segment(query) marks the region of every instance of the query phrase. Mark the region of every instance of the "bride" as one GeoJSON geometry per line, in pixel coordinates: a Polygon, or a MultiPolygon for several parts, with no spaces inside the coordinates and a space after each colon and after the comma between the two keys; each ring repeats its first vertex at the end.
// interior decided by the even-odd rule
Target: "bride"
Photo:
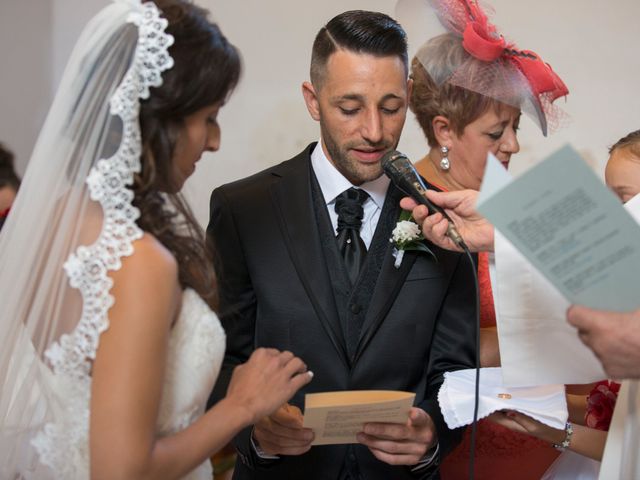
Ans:
{"type": "Polygon", "coordinates": [[[216,151],[221,143],[217,115],[240,78],[239,52],[206,17],[207,12],[183,0],[158,0],[141,4],[138,0],[117,0],[92,19],[77,43],[33,154],[20,192],[0,238],[0,479],[105,479],[212,478],[208,458],[243,428],[275,410],[312,378],[303,362],[290,353],[261,348],[235,370],[225,398],[204,414],[205,404],[219,370],[225,346],[225,335],[211,307],[215,306],[215,277],[200,228],[178,193],[204,151],[216,151]]]}

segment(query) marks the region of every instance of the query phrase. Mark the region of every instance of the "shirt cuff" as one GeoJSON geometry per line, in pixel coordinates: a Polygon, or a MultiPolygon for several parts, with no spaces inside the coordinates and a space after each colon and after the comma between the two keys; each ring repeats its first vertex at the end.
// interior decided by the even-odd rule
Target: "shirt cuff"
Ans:
{"type": "Polygon", "coordinates": [[[254,438],[254,431],[253,428],[250,437],[251,444],[254,451],[259,458],[265,460],[276,460],[280,458],[278,455],[272,455],[265,452],[261,449],[257,442],[254,438]]]}
{"type": "Polygon", "coordinates": [[[430,448],[418,463],[411,468],[411,472],[416,472],[421,470],[429,466],[437,459],[439,451],[439,442],[436,445],[430,448]]]}

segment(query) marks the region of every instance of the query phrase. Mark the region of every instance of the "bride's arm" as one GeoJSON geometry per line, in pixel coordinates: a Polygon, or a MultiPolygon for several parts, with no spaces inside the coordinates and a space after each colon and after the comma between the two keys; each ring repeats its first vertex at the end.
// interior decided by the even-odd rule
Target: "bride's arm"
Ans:
{"type": "Polygon", "coordinates": [[[116,301],[109,312],[110,328],[102,334],[93,368],[90,428],[91,479],[165,479],[180,478],[206,460],[216,451],[224,446],[241,429],[253,423],[255,419],[266,415],[290,398],[295,391],[310,380],[304,364],[290,353],[263,349],[254,353],[249,361],[235,371],[226,397],[188,428],[174,435],[158,438],[155,431],[164,378],[168,337],[171,325],[178,311],[181,293],[177,278],[177,265],[170,253],[153,237],[147,235],[134,244],[135,254],[123,260],[122,268],[113,274],[114,286],[111,292],[116,301]]]}

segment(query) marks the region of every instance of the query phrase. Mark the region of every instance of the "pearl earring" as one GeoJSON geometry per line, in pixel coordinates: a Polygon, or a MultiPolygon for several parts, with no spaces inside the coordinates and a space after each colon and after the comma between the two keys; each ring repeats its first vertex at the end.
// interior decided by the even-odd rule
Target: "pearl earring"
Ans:
{"type": "Polygon", "coordinates": [[[450,168],[450,162],[448,158],[448,154],[449,150],[447,146],[442,146],[441,149],[442,158],[440,162],[440,168],[445,171],[449,170],[450,168]]]}

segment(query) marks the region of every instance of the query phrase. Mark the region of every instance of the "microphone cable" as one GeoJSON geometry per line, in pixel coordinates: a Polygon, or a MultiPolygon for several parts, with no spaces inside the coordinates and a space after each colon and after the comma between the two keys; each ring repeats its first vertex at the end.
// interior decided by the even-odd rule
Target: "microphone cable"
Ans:
{"type": "Polygon", "coordinates": [[[475,366],[474,407],[473,420],[471,426],[469,461],[469,480],[474,480],[475,476],[475,457],[477,438],[477,427],[479,404],[480,363],[480,294],[478,274],[479,260],[476,264],[473,259],[473,256],[461,235],[458,232],[450,217],[442,210],[440,213],[447,219],[449,226],[447,234],[452,241],[461,248],[468,259],[472,271],[472,275],[474,283],[475,301],[475,366]]]}
{"type": "Polygon", "coordinates": [[[432,203],[426,196],[426,186],[406,155],[397,151],[388,151],[380,161],[384,172],[396,186],[400,190],[420,204],[427,206],[429,213],[440,212],[448,221],[447,235],[466,255],[472,269],[475,291],[476,314],[475,325],[475,377],[474,410],[470,446],[469,473],[469,480],[475,480],[475,459],[477,428],[477,421],[479,406],[480,356],[480,296],[477,266],[470,251],[459,233],[450,217],[438,206],[432,203]]]}
{"type": "Polygon", "coordinates": [[[450,217],[442,210],[439,212],[447,219],[449,226],[447,234],[452,241],[461,248],[468,259],[472,271],[472,275],[474,283],[475,301],[475,366],[474,407],[473,420],[471,426],[469,461],[469,480],[474,480],[475,476],[475,457],[477,438],[477,427],[479,404],[480,363],[480,294],[478,274],[478,267],[479,263],[474,262],[473,256],[461,235],[457,231],[450,217]]]}
{"type": "Polygon", "coordinates": [[[474,480],[475,476],[475,457],[477,437],[477,427],[479,404],[480,361],[480,294],[478,276],[478,267],[473,260],[473,256],[464,242],[461,242],[460,246],[463,250],[469,260],[469,264],[473,271],[473,275],[475,291],[476,330],[475,333],[475,379],[474,402],[474,409],[471,434],[470,438],[469,467],[469,479],[474,480]]]}

